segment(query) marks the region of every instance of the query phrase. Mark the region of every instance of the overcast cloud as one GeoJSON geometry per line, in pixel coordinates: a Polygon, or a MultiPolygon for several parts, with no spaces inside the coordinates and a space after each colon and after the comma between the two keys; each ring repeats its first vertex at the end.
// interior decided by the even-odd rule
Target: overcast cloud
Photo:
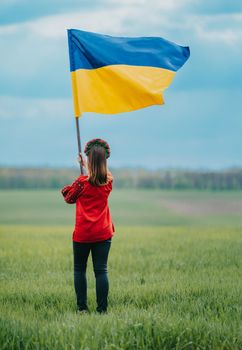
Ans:
{"type": "Polygon", "coordinates": [[[29,1],[3,0],[0,5],[1,22],[0,29],[1,67],[0,94],[0,144],[1,150],[0,165],[74,166],[77,149],[71,92],[66,28],[74,28],[121,36],[161,36],[182,45],[190,46],[191,56],[187,63],[177,74],[173,83],[165,93],[165,105],[128,113],[109,116],[87,113],[80,120],[83,146],[90,138],[98,137],[106,138],[110,145],[112,153],[110,160],[110,166],[138,165],[156,168],[170,166],[197,167],[209,167],[213,168],[242,165],[242,139],[239,131],[242,127],[242,110],[241,106],[242,90],[242,3],[238,1],[208,0],[176,0],[165,1],[157,0],[91,1],[68,1],[46,0],[35,2],[29,1]]]}

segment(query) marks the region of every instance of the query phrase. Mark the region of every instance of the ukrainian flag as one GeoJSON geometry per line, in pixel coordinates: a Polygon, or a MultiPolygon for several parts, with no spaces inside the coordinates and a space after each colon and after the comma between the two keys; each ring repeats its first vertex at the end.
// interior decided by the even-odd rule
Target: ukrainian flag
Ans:
{"type": "Polygon", "coordinates": [[[189,57],[190,54],[189,47],[183,47],[159,37],[116,37],[72,29],[68,29],[68,36],[70,65],[75,116],[78,117],[84,112],[94,112],[106,114],[111,114],[130,111],[153,105],[164,103],[163,96],[163,91],[169,86],[173,79],[177,70],[182,67],[189,57]]]}

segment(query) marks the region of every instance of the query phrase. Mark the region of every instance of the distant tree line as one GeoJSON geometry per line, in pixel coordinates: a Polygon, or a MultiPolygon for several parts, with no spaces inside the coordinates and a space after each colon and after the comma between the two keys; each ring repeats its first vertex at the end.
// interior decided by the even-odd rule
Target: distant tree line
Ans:
{"type": "MultiPolygon", "coordinates": [[[[150,170],[139,168],[122,168],[116,169],[109,168],[113,174],[114,178],[113,186],[117,188],[143,188],[166,189],[180,189],[223,190],[237,190],[242,189],[242,168],[227,169],[222,171],[180,170],[169,169],[165,170],[150,170]]],[[[12,168],[0,167],[0,189],[52,189],[62,188],[64,185],[72,183],[76,177],[81,173],[78,168],[12,168]]]]}
{"type": "Polygon", "coordinates": [[[157,170],[153,171],[145,170],[134,171],[136,170],[117,171],[117,173],[113,172],[116,178],[116,187],[154,188],[167,189],[197,189],[206,190],[204,189],[213,190],[233,190],[242,189],[242,169],[229,169],[222,171],[180,170],[182,169],[172,170],[157,170]]]}
{"type": "Polygon", "coordinates": [[[34,188],[38,189],[39,188],[43,189],[54,188],[58,188],[70,183],[81,173],[78,170],[78,168],[74,169],[58,168],[14,168],[0,167],[0,188],[2,189],[7,188],[5,189],[30,188],[30,189],[34,188]]]}

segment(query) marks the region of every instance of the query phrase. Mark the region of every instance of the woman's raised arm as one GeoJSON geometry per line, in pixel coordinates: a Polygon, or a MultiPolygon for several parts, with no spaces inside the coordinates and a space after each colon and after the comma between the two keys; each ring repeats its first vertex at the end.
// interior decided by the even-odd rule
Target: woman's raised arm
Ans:
{"type": "Polygon", "coordinates": [[[79,177],[75,179],[73,183],[71,185],[67,185],[62,188],[61,191],[62,194],[66,203],[71,204],[77,203],[76,202],[77,198],[80,196],[84,187],[84,185],[80,180],[80,175],[79,177]]]}

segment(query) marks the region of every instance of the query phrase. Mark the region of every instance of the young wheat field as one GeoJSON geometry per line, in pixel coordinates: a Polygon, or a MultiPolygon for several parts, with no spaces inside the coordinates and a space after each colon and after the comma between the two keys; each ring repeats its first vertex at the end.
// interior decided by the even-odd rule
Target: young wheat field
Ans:
{"type": "Polygon", "coordinates": [[[113,190],[109,202],[116,231],[112,241],[109,259],[109,306],[107,315],[96,315],[95,284],[90,255],[87,274],[88,284],[88,302],[91,313],[87,315],[76,315],[73,275],[72,237],[76,206],[65,204],[59,190],[25,190],[1,191],[0,195],[1,303],[0,346],[1,350],[22,349],[43,349],[53,350],[80,349],[84,350],[181,349],[242,349],[242,192],[163,191],[159,190],[113,190]]]}

